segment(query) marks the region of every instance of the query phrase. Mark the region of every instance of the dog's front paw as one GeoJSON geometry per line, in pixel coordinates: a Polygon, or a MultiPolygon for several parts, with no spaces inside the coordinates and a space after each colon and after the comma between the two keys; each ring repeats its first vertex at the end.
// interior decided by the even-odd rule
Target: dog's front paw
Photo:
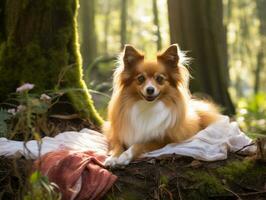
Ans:
{"type": "Polygon", "coordinates": [[[107,158],[104,163],[104,166],[108,166],[112,167],[116,165],[117,163],[118,157],[111,156],[107,158]]]}
{"type": "Polygon", "coordinates": [[[120,165],[128,165],[133,158],[133,155],[132,148],[129,148],[129,149],[121,154],[117,160],[117,164],[120,165]]]}
{"type": "Polygon", "coordinates": [[[133,153],[132,148],[129,148],[129,149],[125,151],[118,157],[111,156],[106,159],[104,163],[105,166],[108,166],[113,167],[117,165],[128,165],[133,158],[133,153]]]}

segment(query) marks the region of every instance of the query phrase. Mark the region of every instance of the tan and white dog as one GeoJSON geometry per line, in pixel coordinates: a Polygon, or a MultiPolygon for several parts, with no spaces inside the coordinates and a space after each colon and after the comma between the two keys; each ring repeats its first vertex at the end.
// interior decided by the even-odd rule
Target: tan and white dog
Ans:
{"type": "Polygon", "coordinates": [[[169,143],[174,143],[183,141],[193,136],[199,131],[217,120],[219,116],[218,108],[213,103],[206,101],[193,99],[188,88],[189,73],[184,64],[186,60],[183,53],[179,49],[177,44],[173,44],[163,52],[157,55],[157,60],[153,61],[146,61],[143,54],[130,45],[126,45],[120,59],[119,64],[114,72],[113,93],[108,109],[108,122],[104,125],[103,130],[106,135],[110,145],[111,156],[105,161],[105,165],[109,166],[129,164],[131,160],[145,153],[162,147],[169,143]]]}

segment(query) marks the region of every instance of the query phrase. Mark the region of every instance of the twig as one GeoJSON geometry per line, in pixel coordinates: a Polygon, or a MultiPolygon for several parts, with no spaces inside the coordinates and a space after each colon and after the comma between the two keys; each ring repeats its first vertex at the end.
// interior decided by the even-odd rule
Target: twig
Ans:
{"type": "Polygon", "coordinates": [[[244,186],[239,183],[234,181],[233,183],[235,184],[246,191],[248,190],[250,192],[260,192],[260,191],[254,188],[248,187],[249,186],[244,186]]]}
{"type": "Polygon", "coordinates": [[[238,200],[242,200],[242,198],[236,193],[229,189],[224,186],[224,189],[229,192],[236,196],[238,199],[238,200]]]}
{"type": "Polygon", "coordinates": [[[262,191],[252,192],[245,193],[241,193],[238,195],[243,196],[249,196],[253,195],[262,194],[266,193],[266,190],[262,191]]]}
{"type": "Polygon", "coordinates": [[[114,185],[121,194],[121,188],[115,183],[114,185]]]}
{"type": "Polygon", "coordinates": [[[173,195],[167,188],[163,187],[162,190],[166,191],[166,192],[169,196],[170,200],[173,200],[173,195]]]}
{"type": "Polygon", "coordinates": [[[178,177],[176,175],[177,182],[178,183],[176,183],[179,197],[180,200],[182,200],[182,196],[181,191],[179,184],[178,177]]]}
{"type": "Polygon", "coordinates": [[[246,145],[234,152],[235,154],[239,154],[237,153],[239,152],[246,148],[250,146],[255,145],[254,141],[253,143],[251,143],[247,145],[246,145]]]}
{"type": "Polygon", "coordinates": [[[56,114],[58,115],[54,114],[56,115],[51,115],[48,117],[54,118],[63,119],[67,120],[80,118],[81,117],[77,114],[65,115],[60,115],[56,114]]]}

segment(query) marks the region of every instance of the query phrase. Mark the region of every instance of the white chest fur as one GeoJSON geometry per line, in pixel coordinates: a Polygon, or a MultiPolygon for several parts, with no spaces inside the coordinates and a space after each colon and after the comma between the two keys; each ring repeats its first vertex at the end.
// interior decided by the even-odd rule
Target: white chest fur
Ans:
{"type": "Polygon", "coordinates": [[[172,114],[169,108],[168,109],[162,101],[151,102],[147,102],[142,100],[135,103],[132,108],[130,112],[129,121],[131,128],[129,126],[126,134],[123,134],[124,138],[123,137],[124,142],[127,146],[131,146],[133,144],[146,142],[150,140],[163,137],[165,133],[166,129],[172,126],[174,118],[175,118],[172,114]]]}

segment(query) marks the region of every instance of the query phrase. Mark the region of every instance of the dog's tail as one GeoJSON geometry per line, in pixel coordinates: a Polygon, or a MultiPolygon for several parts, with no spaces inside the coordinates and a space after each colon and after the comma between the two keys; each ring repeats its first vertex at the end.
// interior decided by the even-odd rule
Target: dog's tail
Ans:
{"type": "Polygon", "coordinates": [[[211,124],[217,121],[221,116],[220,112],[220,108],[212,102],[207,100],[193,100],[192,103],[195,108],[195,112],[196,111],[200,118],[200,124],[203,129],[210,125],[211,124]]]}

